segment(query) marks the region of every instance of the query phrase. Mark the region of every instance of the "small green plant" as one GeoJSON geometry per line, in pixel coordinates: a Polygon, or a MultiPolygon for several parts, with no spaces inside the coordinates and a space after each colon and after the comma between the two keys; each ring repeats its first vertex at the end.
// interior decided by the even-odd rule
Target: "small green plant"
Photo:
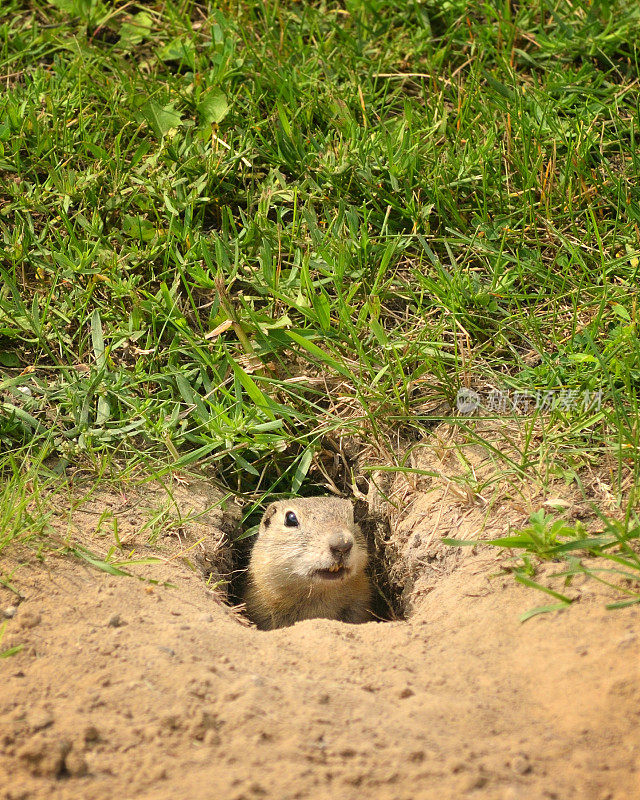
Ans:
{"type": "MultiPolygon", "coordinates": [[[[23,649],[23,645],[19,644],[5,649],[4,650],[0,649],[0,659],[8,658],[17,654],[23,649]]],[[[0,648],[2,643],[7,625],[6,620],[0,627],[0,648]]]]}
{"type": "Polygon", "coordinates": [[[478,540],[469,541],[444,538],[443,543],[453,546],[464,546],[484,544],[502,549],[516,551],[519,561],[510,568],[516,580],[523,584],[547,593],[559,602],[555,604],[536,608],[522,616],[523,621],[536,614],[563,608],[572,602],[571,598],[534,580],[536,573],[536,560],[565,562],[567,567],[551,576],[551,580],[560,579],[565,586],[570,585],[572,578],[577,575],[585,575],[596,580],[625,595],[625,599],[607,604],[607,608],[614,609],[640,603],[640,557],[632,545],[640,536],[640,524],[638,520],[622,522],[601,517],[603,528],[598,534],[590,534],[581,522],[571,523],[540,510],[531,514],[528,526],[502,538],[484,541],[478,540]],[[611,566],[594,566],[593,561],[596,557],[610,562],[611,566]]]}

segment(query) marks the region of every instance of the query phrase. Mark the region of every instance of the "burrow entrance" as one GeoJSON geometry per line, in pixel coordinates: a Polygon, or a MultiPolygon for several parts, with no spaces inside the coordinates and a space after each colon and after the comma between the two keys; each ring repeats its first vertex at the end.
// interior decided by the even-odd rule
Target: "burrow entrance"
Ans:
{"type": "MultiPolygon", "coordinates": [[[[216,486],[213,480],[202,477],[164,483],[152,481],[135,486],[110,483],[76,485],[76,491],[84,496],[74,504],[73,518],[76,531],[87,533],[79,539],[97,554],[109,552],[108,559],[146,551],[145,555],[166,555],[167,565],[178,560],[188,565],[211,587],[215,587],[230,606],[239,606],[242,602],[246,571],[254,538],[247,533],[260,522],[261,510],[244,521],[241,507],[232,494],[216,486]]],[[[407,475],[387,473],[391,475],[388,485],[376,479],[375,496],[371,502],[353,498],[355,518],[364,532],[369,548],[369,573],[373,587],[373,615],[380,620],[405,620],[411,615],[413,602],[436,584],[444,572],[450,571],[464,554],[441,543],[441,537],[475,538],[480,528],[499,526],[496,536],[504,530],[505,520],[495,513],[488,524],[486,507],[465,496],[449,481],[426,477],[416,480],[407,475]],[[393,500],[377,506],[377,496],[393,500]]],[[[444,457],[431,447],[414,461],[423,476],[443,469],[444,457]]],[[[368,488],[363,481],[358,487],[362,497],[368,488]]],[[[473,466],[477,475],[481,474],[482,463],[473,466]]],[[[327,495],[328,491],[318,490],[316,494],[327,495]]]]}

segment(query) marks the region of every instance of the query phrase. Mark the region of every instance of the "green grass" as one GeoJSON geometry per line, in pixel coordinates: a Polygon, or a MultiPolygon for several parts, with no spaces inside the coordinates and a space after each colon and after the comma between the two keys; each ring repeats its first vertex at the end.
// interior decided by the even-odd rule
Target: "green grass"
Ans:
{"type": "MultiPolygon", "coordinates": [[[[4,0],[0,21],[0,439],[7,490],[26,447],[62,472],[190,469],[213,463],[222,482],[256,501],[266,494],[309,491],[331,465],[344,437],[374,442],[383,463],[394,463],[394,442],[410,443],[448,414],[460,387],[602,392],[602,408],[556,407],[544,416],[542,435],[526,435],[517,459],[504,467],[543,480],[579,480],[580,469],[597,466],[608,472],[614,492],[633,505],[639,471],[637,292],[640,251],[640,194],[637,144],[640,8],[635,0],[527,0],[469,5],[461,0],[347,0],[343,3],[219,2],[102,3],[95,0],[4,0]]],[[[356,481],[347,463],[339,480],[356,481]]],[[[524,428],[542,420],[522,417],[524,428]]]]}
{"type": "MultiPolygon", "coordinates": [[[[47,476],[38,457],[33,459],[28,449],[24,448],[20,453],[20,460],[13,454],[2,456],[0,463],[2,470],[0,488],[0,552],[11,542],[15,540],[26,542],[46,537],[50,530],[49,520],[53,511],[55,488],[60,488],[59,479],[54,475],[47,476]]],[[[0,583],[5,584],[1,572],[0,583]]]]}

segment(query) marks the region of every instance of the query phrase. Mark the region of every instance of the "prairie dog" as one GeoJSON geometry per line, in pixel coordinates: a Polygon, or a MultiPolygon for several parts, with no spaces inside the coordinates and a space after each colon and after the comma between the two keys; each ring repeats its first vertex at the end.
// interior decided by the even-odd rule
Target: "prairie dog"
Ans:
{"type": "Polygon", "coordinates": [[[354,521],[351,501],[328,497],[313,497],[278,501],[269,505],[265,511],[251,555],[245,599],[247,614],[259,627],[266,630],[290,625],[299,620],[314,618],[325,618],[357,623],[369,620],[370,586],[365,570],[368,561],[367,544],[359,527],[354,521]]]}

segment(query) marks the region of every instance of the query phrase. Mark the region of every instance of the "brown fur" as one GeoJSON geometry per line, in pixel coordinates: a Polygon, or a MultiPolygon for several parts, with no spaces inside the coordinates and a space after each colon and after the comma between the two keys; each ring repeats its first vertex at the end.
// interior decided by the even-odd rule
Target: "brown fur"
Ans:
{"type": "Polygon", "coordinates": [[[248,615],[261,629],[271,629],[290,625],[299,620],[322,617],[356,623],[369,620],[370,585],[365,570],[368,558],[366,541],[353,518],[353,507],[349,501],[328,497],[300,498],[272,503],[265,511],[251,556],[245,600],[248,615]],[[330,568],[343,564],[344,573],[332,580],[321,576],[330,568]],[[295,512],[299,525],[291,528],[285,525],[285,515],[291,511],[295,512]],[[351,543],[351,550],[343,555],[331,547],[337,543],[343,545],[351,543]]]}

